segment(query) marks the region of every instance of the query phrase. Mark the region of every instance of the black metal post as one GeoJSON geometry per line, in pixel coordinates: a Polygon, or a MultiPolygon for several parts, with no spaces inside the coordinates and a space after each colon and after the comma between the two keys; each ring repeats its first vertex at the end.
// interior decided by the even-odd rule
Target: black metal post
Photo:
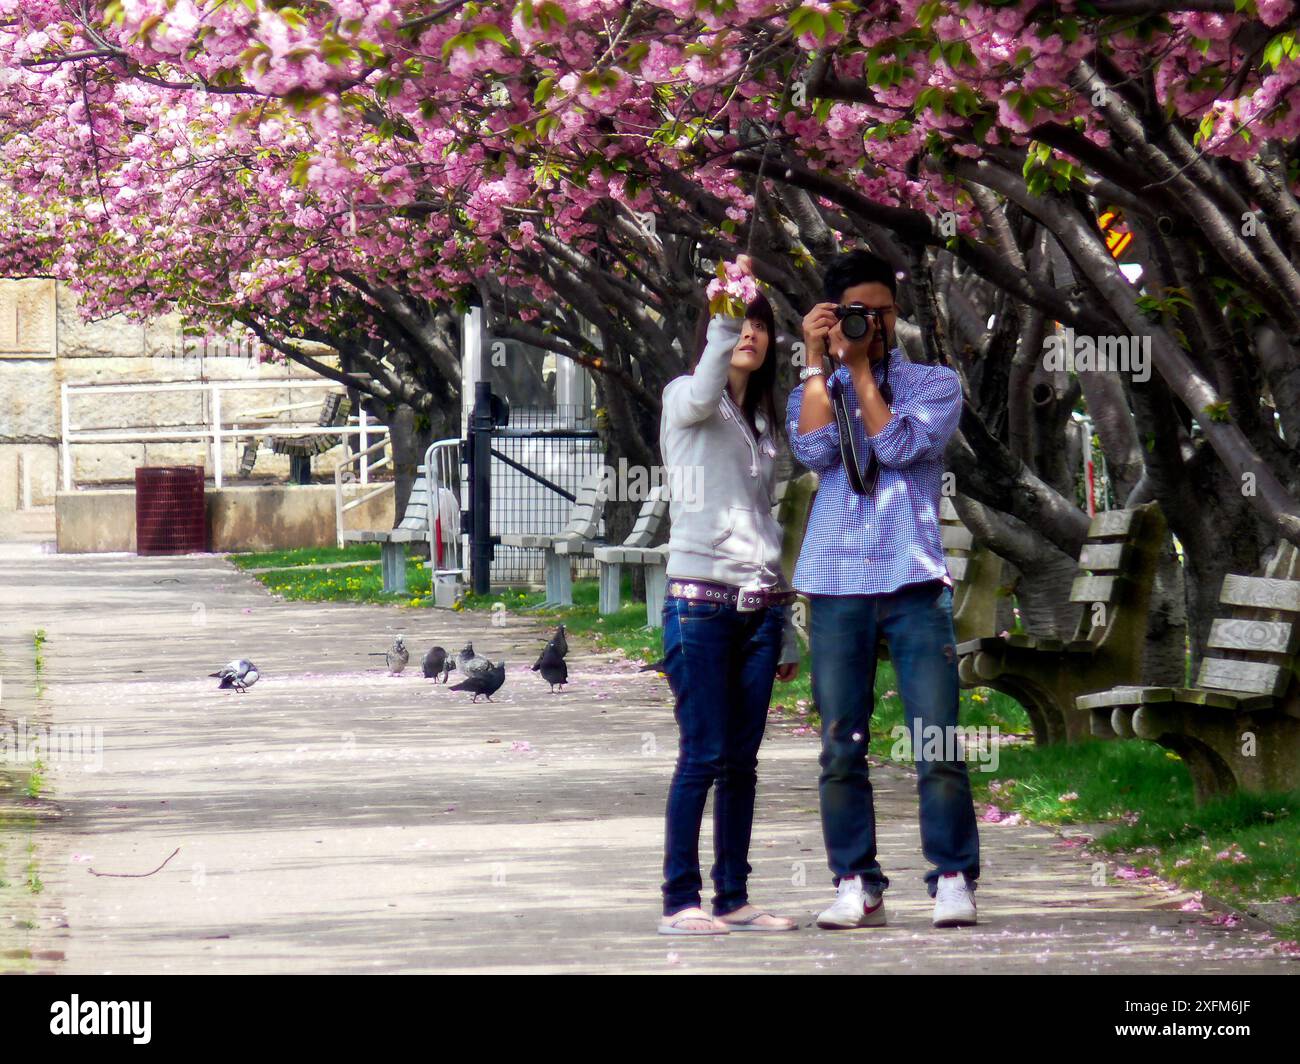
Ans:
{"type": "Polygon", "coordinates": [[[491,389],[488,381],[476,381],[475,400],[471,422],[471,497],[472,501],[471,568],[472,589],[476,595],[490,594],[490,571],[493,552],[490,523],[491,507],[491,438],[493,426],[491,389]]]}

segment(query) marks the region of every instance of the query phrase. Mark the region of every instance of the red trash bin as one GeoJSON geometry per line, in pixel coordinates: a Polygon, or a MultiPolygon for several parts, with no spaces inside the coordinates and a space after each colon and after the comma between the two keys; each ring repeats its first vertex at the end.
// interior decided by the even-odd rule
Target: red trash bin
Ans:
{"type": "Polygon", "coordinates": [[[179,466],[175,467],[140,467],[135,470],[137,555],[171,555],[207,551],[204,466],[179,466]]]}

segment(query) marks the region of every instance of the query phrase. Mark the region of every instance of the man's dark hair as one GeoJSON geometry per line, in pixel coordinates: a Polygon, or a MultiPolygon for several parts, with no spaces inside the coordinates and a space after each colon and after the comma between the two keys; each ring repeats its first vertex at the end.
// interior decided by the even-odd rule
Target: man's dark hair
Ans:
{"type": "Polygon", "coordinates": [[[859,284],[876,282],[887,286],[895,300],[897,299],[897,279],[894,269],[882,258],[866,250],[855,250],[838,255],[829,263],[823,278],[824,299],[838,304],[847,289],[859,284]]]}

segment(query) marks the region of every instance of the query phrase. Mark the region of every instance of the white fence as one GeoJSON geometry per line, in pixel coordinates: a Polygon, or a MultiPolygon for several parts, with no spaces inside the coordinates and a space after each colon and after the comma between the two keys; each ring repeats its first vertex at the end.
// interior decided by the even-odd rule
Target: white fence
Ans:
{"type": "MultiPolygon", "coordinates": [[[[72,447],[93,444],[206,441],[208,448],[208,459],[216,489],[224,485],[222,450],[228,443],[233,449],[242,440],[254,441],[266,437],[290,437],[314,434],[359,437],[358,446],[363,453],[373,451],[372,443],[387,441],[388,427],[369,420],[363,409],[341,426],[320,426],[318,419],[306,421],[257,421],[259,415],[278,414],[310,407],[319,409],[319,405],[298,403],[240,414],[237,420],[226,422],[222,410],[222,394],[241,391],[312,390],[343,392],[337,383],[322,379],[280,378],[236,381],[120,383],[99,384],[63,382],[61,389],[62,434],[61,457],[63,491],[72,491],[74,485],[72,447]],[[152,429],[133,426],[103,429],[78,429],[72,418],[72,403],[78,396],[177,393],[184,392],[206,393],[205,415],[200,423],[161,429],[152,429]]],[[[359,468],[360,482],[368,483],[372,464],[363,459],[359,468]]]]}

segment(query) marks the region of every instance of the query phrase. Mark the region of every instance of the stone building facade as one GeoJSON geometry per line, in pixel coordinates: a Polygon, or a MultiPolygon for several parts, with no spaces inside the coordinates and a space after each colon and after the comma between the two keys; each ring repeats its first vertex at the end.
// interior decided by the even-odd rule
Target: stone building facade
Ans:
{"type": "MultiPolygon", "coordinates": [[[[63,385],[193,381],[322,380],[296,364],[260,361],[257,349],[246,342],[186,335],[178,314],[141,325],[119,315],[93,322],[82,321],[76,294],[63,283],[44,278],[0,279],[0,540],[54,538],[56,493],[63,489],[65,417],[79,431],[185,431],[207,425],[212,415],[210,394],[202,391],[143,393],[114,390],[90,394],[71,393],[64,412],[63,385]]],[[[213,475],[211,448],[202,441],[79,444],[71,448],[67,480],[74,490],[132,486],[135,468],[142,465],[202,464],[213,475]]],[[[278,405],[302,405],[291,417],[314,422],[326,391],[291,386],[222,392],[222,422],[228,424],[247,415],[255,425],[258,411],[278,405]]],[[[289,479],[289,457],[260,449],[252,476],[258,481],[289,479]]],[[[243,440],[223,446],[220,458],[227,484],[237,480],[243,440]]],[[[329,473],[344,450],[339,447],[314,459],[316,473],[329,473]]]]}

